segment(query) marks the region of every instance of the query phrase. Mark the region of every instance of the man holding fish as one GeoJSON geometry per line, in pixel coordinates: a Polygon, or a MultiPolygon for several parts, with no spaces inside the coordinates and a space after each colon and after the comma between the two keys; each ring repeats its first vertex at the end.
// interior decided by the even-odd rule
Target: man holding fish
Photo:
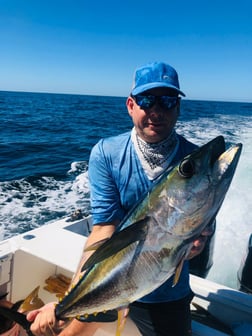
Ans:
{"type": "MultiPolygon", "coordinates": [[[[94,226],[86,244],[86,250],[83,254],[79,269],[73,282],[77,282],[83,270],[82,266],[93,252],[96,243],[108,239],[118,228],[119,224],[130,211],[155,184],[167,169],[181,160],[198,147],[176,133],[175,126],[180,113],[180,96],[186,96],[180,89],[177,72],[170,65],[155,61],[136,70],[133,88],[126,102],[128,112],[133,121],[134,127],[131,132],[101,140],[92,150],[89,163],[89,173],[92,213],[94,226]]],[[[208,238],[213,234],[214,218],[209,223],[192,243],[190,253],[185,255],[181,263],[178,277],[172,276],[157,288],[129,305],[129,315],[136,325],[143,336],[162,336],[186,336],[191,335],[190,303],[193,295],[189,285],[189,264],[187,260],[201,253],[208,238]]],[[[60,336],[83,335],[93,335],[100,322],[84,322],[73,319],[68,326],[62,321],[57,321],[55,317],[55,307],[52,303],[28,314],[28,320],[33,322],[30,329],[34,335],[45,335],[60,334],[60,336]]],[[[190,175],[192,167],[188,166],[185,173],[190,175]]]]}

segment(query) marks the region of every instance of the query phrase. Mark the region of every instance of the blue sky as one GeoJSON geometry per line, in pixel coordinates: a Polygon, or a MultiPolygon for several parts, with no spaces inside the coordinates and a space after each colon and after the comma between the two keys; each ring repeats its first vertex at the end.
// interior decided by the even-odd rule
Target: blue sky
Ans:
{"type": "Polygon", "coordinates": [[[252,4],[251,0],[222,0],[184,0],[178,1],[160,0],[152,1],[144,0],[104,1],[84,0],[80,1],[36,0],[0,0],[0,90],[70,93],[119,96],[127,96],[131,87],[135,68],[151,61],[164,61],[174,66],[179,73],[181,89],[186,93],[188,99],[208,99],[252,102],[252,26],[251,22],[252,4]]]}

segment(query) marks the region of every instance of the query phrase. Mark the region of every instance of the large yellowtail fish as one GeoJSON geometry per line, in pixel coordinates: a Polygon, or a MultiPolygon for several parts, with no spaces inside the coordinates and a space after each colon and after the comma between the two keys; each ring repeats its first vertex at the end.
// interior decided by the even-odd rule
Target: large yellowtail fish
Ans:
{"type": "Polygon", "coordinates": [[[225,151],[225,144],[223,136],[219,136],[205,145],[197,149],[182,160],[172,169],[166,172],[160,180],[122,222],[118,231],[113,234],[109,239],[98,247],[82,268],[85,273],[71,291],[56,305],[55,312],[57,318],[62,319],[78,317],[82,320],[99,320],[106,311],[112,312],[127,306],[132,302],[155,290],[174,274],[188,254],[194,241],[204,228],[216,215],[219,210],[232,179],[240,156],[242,145],[238,144],[225,151]]]}

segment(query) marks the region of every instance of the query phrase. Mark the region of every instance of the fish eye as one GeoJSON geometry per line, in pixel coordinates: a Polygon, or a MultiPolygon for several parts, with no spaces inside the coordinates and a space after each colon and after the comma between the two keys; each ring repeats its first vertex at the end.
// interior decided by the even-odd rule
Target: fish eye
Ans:
{"type": "Polygon", "coordinates": [[[193,176],[195,171],[194,166],[194,164],[192,160],[188,159],[185,159],[180,163],[179,168],[179,173],[182,177],[189,178],[193,176]]]}

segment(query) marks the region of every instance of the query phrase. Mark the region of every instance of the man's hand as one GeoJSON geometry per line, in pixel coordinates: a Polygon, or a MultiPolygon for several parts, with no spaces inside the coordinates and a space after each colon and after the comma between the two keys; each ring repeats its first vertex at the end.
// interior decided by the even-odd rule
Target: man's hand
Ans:
{"type": "Polygon", "coordinates": [[[42,307],[42,308],[35,310],[32,311],[27,314],[27,320],[34,323],[31,324],[30,331],[36,336],[49,336],[56,335],[60,333],[63,327],[67,324],[63,321],[58,321],[55,316],[55,304],[53,303],[49,303],[42,307]]]}

